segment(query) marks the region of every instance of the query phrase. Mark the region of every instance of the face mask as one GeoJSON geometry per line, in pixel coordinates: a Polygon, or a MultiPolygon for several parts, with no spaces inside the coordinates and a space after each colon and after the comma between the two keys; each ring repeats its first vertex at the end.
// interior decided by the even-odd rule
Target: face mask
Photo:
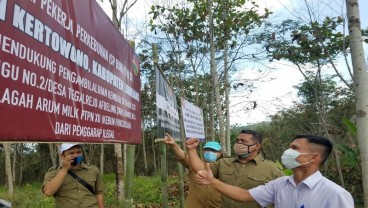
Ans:
{"type": "Polygon", "coordinates": [[[73,162],[70,164],[73,166],[80,164],[83,159],[83,155],[77,157],[75,157],[73,162]]]}
{"type": "Polygon", "coordinates": [[[285,150],[281,158],[282,163],[286,168],[291,169],[298,167],[304,164],[308,164],[311,162],[301,163],[296,160],[296,159],[299,155],[304,154],[315,154],[313,153],[299,153],[298,151],[288,148],[290,149],[285,150]]]}
{"type": "Polygon", "coordinates": [[[213,152],[209,151],[205,151],[204,154],[204,160],[211,163],[216,161],[217,157],[217,154],[213,152]]]}
{"type": "Polygon", "coordinates": [[[256,144],[248,145],[243,144],[235,143],[233,147],[234,150],[236,155],[237,155],[241,158],[244,158],[248,156],[253,152],[255,151],[255,150],[251,152],[249,152],[249,149],[250,147],[255,145],[256,144]]]}

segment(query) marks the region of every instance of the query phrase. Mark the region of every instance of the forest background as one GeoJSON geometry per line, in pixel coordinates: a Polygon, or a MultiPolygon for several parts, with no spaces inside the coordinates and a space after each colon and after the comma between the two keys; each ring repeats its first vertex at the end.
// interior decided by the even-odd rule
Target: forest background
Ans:
{"type": "MultiPolygon", "coordinates": [[[[291,138],[297,134],[313,134],[325,136],[332,140],[335,145],[335,151],[322,169],[324,175],[347,189],[353,196],[357,207],[363,207],[364,201],[363,182],[360,152],[356,132],[356,99],[353,82],[354,73],[351,67],[349,38],[346,15],[345,1],[339,0],[317,1],[291,1],[287,6],[289,15],[285,18],[277,12],[258,5],[259,1],[192,1],[173,1],[151,2],[144,20],[129,16],[138,1],[117,2],[104,0],[111,8],[113,21],[127,39],[136,41],[137,54],[141,57],[142,145],[135,145],[134,169],[136,176],[146,176],[156,180],[160,172],[161,163],[160,156],[161,147],[156,142],[156,120],[154,65],[162,70],[178,96],[185,98],[203,109],[206,128],[207,140],[220,141],[227,155],[231,155],[233,141],[237,133],[244,128],[257,130],[264,135],[263,152],[268,159],[278,161],[283,151],[287,148],[291,138]],[[295,96],[291,96],[286,92],[277,96],[275,92],[267,99],[263,99],[257,91],[261,83],[270,83],[275,79],[281,79],[294,84],[295,96]],[[268,117],[264,121],[251,124],[249,114],[256,111],[266,112],[268,117]],[[230,125],[231,118],[239,117],[243,121],[236,124],[230,125]],[[153,43],[157,48],[158,60],[153,60],[153,43]],[[288,96],[287,105],[282,101],[288,96]],[[236,116],[230,117],[231,110],[236,116]],[[280,73],[286,69],[287,75],[280,73]]],[[[44,175],[51,166],[57,165],[57,146],[53,144],[19,144],[10,144],[13,179],[16,189],[21,190],[36,184],[40,187],[44,175]]],[[[115,147],[110,145],[87,144],[86,149],[86,161],[99,165],[108,181],[116,171],[115,147]]],[[[177,163],[168,149],[167,159],[169,175],[175,178],[178,173],[177,163]]],[[[367,18],[362,18],[362,44],[367,46],[367,18]]],[[[2,193],[6,190],[6,171],[0,175],[0,181],[4,186],[2,193]]],[[[110,187],[107,193],[113,199],[114,188],[110,187]]],[[[171,192],[177,192],[177,184],[174,180],[171,192]]],[[[0,161],[5,161],[5,153],[0,151],[0,161]]],[[[160,185],[156,184],[153,188],[160,195],[160,185]]],[[[366,7],[361,6],[361,14],[366,15],[366,7]]],[[[1,162],[0,169],[5,171],[5,163],[1,162]]],[[[269,92],[281,91],[274,87],[269,92]]],[[[140,190],[142,195],[148,190],[140,190]]],[[[139,186],[135,185],[133,189],[137,190],[139,186]]]]}

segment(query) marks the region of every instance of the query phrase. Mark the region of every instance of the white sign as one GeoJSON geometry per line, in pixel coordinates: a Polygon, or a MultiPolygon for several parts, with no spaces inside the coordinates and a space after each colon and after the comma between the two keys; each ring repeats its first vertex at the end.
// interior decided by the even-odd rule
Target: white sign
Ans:
{"type": "Polygon", "coordinates": [[[203,113],[202,109],[196,106],[184,99],[181,99],[181,106],[183,118],[184,127],[186,138],[197,138],[203,140],[205,139],[204,124],[203,117],[203,113]]]}
{"type": "Polygon", "coordinates": [[[178,109],[176,96],[173,90],[168,83],[158,68],[156,68],[156,95],[157,115],[158,137],[163,138],[166,133],[170,134],[173,138],[178,139],[180,138],[180,129],[178,109]]]}

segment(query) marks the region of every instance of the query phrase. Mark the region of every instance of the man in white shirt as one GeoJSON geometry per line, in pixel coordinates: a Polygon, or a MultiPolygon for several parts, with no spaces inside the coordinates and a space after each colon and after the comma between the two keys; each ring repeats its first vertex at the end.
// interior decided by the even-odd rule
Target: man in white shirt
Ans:
{"type": "Polygon", "coordinates": [[[198,171],[196,177],[196,182],[202,184],[210,184],[225,195],[233,199],[244,202],[251,201],[255,201],[264,207],[273,203],[276,208],[354,208],[354,202],[351,194],[341,187],[323,176],[319,170],[330,154],[332,150],[332,144],[327,138],[310,135],[298,135],[293,139],[289,149],[285,151],[281,158],[282,162],[285,167],[293,170],[294,175],[281,177],[263,185],[247,190],[226,184],[214,178],[208,164],[205,164],[205,170],[198,171]]]}

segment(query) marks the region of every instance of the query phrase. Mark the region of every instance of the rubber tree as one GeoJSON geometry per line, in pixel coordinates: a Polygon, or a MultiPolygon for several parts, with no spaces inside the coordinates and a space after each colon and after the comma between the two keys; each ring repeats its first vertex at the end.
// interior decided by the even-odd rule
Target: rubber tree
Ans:
{"type": "MultiPolygon", "coordinates": [[[[303,76],[312,88],[314,92],[314,101],[319,121],[326,137],[335,143],[333,136],[329,134],[328,126],[329,126],[325,99],[320,92],[319,83],[322,78],[322,74],[325,68],[330,67],[334,69],[337,76],[349,89],[352,89],[350,82],[342,76],[335,63],[337,58],[346,54],[345,48],[349,46],[347,43],[347,37],[338,30],[338,27],[343,25],[343,18],[340,16],[334,17],[326,16],[321,20],[315,17],[310,5],[306,4],[309,17],[307,21],[301,17],[294,20],[288,19],[279,24],[271,26],[272,24],[269,25],[272,29],[261,34],[259,38],[265,38],[265,49],[269,55],[270,61],[278,61],[282,59],[291,62],[303,76]],[[311,67],[315,70],[313,79],[309,76],[311,67]]],[[[342,174],[339,156],[337,150],[334,149],[334,155],[339,175],[341,185],[344,186],[344,179],[342,174]]]]}
{"type": "Polygon", "coordinates": [[[346,0],[346,6],[348,22],[349,33],[349,37],[351,52],[351,57],[353,69],[354,76],[353,80],[354,84],[354,88],[356,100],[356,117],[357,137],[359,145],[361,164],[363,180],[364,200],[364,207],[368,208],[368,115],[367,117],[368,109],[368,78],[367,65],[366,65],[363,47],[361,25],[359,9],[359,4],[358,0],[346,0]]]}
{"type": "Polygon", "coordinates": [[[210,71],[205,72],[211,74],[216,112],[215,119],[217,123],[215,127],[218,132],[224,152],[230,151],[225,147],[224,119],[224,113],[223,108],[224,102],[224,98],[223,94],[224,90],[224,67],[220,67],[225,55],[229,60],[226,67],[228,71],[235,66],[235,62],[247,58],[252,58],[251,54],[248,56],[242,52],[244,48],[254,44],[254,40],[248,39],[244,37],[249,34],[251,30],[259,26],[262,22],[269,14],[268,10],[261,12],[255,2],[251,1],[238,0],[234,1],[230,4],[223,0],[211,0],[205,1],[189,0],[185,3],[175,5],[170,7],[166,7],[159,5],[152,6],[150,14],[152,15],[151,23],[152,31],[160,33],[156,31],[162,31],[175,36],[181,36],[184,41],[189,44],[196,41],[199,41],[206,45],[211,50],[201,50],[208,58],[210,67],[210,71]],[[229,48],[229,53],[224,53],[226,48],[229,48]],[[226,30],[226,39],[224,32],[226,30]],[[263,13],[263,15],[258,14],[263,13]]]}
{"type": "MultiPolygon", "coordinates": [[[[124,172],[126,172],[127,162],[134,163],[134,147],[124,145],[124,162],[123,158],[122,144],[114,144],[115,157],[116,165],[116,196],[118,201],[121,202],[124,200],[124,189],[125,189],[123,180],[124,172]],[[127,153],[127,149],[130,148],[128,155],[127,153]],[[133,158],[127,159],[128,156],[133,158]]],[[[123,18],[127,16],[128,11],[136,4],[137,0],[130,1],[126,0],[120,0],[122,1],[114,0],[109,0],[112,12],[111,16],[113,23],[119,31],[123,31],[123,18]]],[[[133,206],[131,200],[125,203],[128,203],[127,207],[133,206]]],[[[102,153],[100,157],[103,157],[102,153]]],[[[130,181],[129,184],[133,184],[130,181]]],[[[131,167],[131,164],[128,166],[131,167]]],[[[103,161],[103,159],[100,160],[103,161]]]]}
{"type": "Polygon", "coordinates": [[[14,187],[12,175],[11,160],[11,152],[10,143],[3,143],[4,150],[5,156],[5,170],[7,178],[7,183],[8,193],[12,198],[14,191],[14,187]]]}

